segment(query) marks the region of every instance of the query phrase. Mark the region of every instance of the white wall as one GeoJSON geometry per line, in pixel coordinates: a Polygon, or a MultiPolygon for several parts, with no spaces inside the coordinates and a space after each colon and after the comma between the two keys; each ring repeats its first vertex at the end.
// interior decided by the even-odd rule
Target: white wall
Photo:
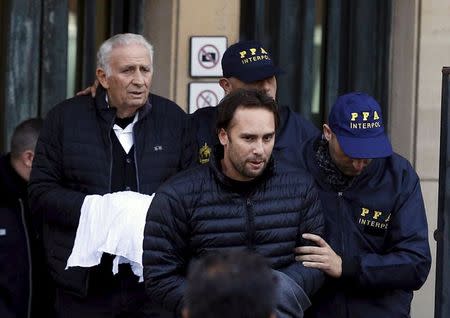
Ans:
{"type": "MultiPolygon", "coordinates": [[[[412,307],[412,318],[434,317],[436,243],[432,235],[437,226],[439,158],[440,120],[442,66],[450,66],[450,0],[430,0],[414,1],[396,0],[396,2],[406,2],[409,6],[413,2],[418,4],[418,20],[416,26],[418,25],[416,59],[416,72],[415,102],[411,107],[416,115],[414,122],[414,146],[412,150],[415,167],[421,179],[421,184],[426,206],[429,226],[429,237],[433,260],[431,273],[426,283],[422,289],[416,292],[412,307]]],[[[399,129],[410,129],[410,127],[400,126],[399,129]]]]}

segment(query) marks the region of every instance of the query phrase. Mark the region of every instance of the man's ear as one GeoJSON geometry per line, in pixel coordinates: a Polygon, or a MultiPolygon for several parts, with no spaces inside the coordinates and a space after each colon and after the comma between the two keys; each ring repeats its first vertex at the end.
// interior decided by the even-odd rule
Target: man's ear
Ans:
{"type": "Polygon", "coordinates": [[[227,132],[226,133],[225,129],[221,128],[218,133],[219,140],[222,146],[224,146],[228,144],[229,142],[227,132]]]}
{"type": "Polygon", "coordinates": [[[327,141],[330,141],[332,137],[332,131],[330,127],[326,124],[324,124],[323,127],[323,135],[327,141]]]}
{"type": "Polygon", "coordinates": [[[23,163],[27,168],[31,168],[32,167],[32,163],[34,158],[34,151],[30,150],[25,150],[21,155],[21,159],[23,163]]]}
{"type": "Polygon", "coordinates": [[[219,81],[219,85],[221,86],[225,93],[225,95],[229,94],[231,92],[232,88],[232,86],[230,82],[227,78],[221,78],[219,81]]]}
{"type": "Polygon", "coordinates": [[[106,76],[106,72],[101,68],[97,68],[96,71],[96,76],[98,81],[102,86],[103,88],[108,89],[109,87],[108,82],[106,76]]]}
{"type": "Polygon", "coordinates": [[[189,310],[187,308],[183,308],[182,311],[182,317],[185,318],[189,318],[189,310]]]}

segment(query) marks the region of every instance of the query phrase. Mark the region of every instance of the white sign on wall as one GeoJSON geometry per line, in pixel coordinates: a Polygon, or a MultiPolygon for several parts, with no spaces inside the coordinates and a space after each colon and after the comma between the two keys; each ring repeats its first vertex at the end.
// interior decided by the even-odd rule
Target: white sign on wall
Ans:
{"type": "Polygon", "coordinates": [[[212,106],[216,106],[221,100],[224,96],[224,92],[222,88],[217,82],[213,83],[207,82],[196,82],[189,84],[189,113],[193,113],[196,109],[212,106]]]}
{"type": "Polygon", "coordinates": [[[221,59],[227,47],[227,38],[224,36],[195,36],[191,38],[190,70],[190,77],[222,77],[221,59]]]}

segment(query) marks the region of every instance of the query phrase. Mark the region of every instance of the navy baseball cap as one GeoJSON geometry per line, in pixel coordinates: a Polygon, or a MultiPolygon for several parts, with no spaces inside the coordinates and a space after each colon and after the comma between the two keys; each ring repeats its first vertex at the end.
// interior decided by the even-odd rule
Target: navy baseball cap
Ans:
{"type": "Polygon", "coordinates": [[[223,77],[227,78],[231,77],[235,77],[244,82],[249,83],[264,79],[282,73],[281,69],[275,66],[271,57],[267,50],[258,41],[241,41],[232,45],[225,51],[221,62],[223,73],[223,77]]]}
{"type": "Polygon", "coordinates": [[[353,158],[369,159],[387,157],[393,154],[391,143],[385,133],[382,118],[381,108],[374,98],[364,93],[358,92],[354,92],[339,97],[333,106],[329,115],[329,125],[331,129],[336,136],[341,148],[346,155],[353,158]]]}

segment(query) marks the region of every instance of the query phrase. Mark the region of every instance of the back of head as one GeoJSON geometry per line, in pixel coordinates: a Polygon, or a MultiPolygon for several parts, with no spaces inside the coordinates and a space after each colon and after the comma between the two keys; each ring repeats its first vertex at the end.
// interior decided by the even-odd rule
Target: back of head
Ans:
{"type": "Polygon", "coordinates": [[[192,263],[188,276],[188,285],[185,298],[188,318],[269,318],[275,310],[276,302],[276,280],[265,259],[261,256],[244,252],[229,252],[223,253],[213,253],[192,263]]]}
{"type": "Polygon", "coordinates": [[[154,52],[153,47],[142,35],[131,33],[125,33],[123,34],[117,34],[111,37],[102,43],[97,53],[97,68],[103,69],[107,75],[111,75],[109,62],[110,64],[109,58],[112,50],[116,47],[125,46],[133,44],[137,44],[141,45],[147,49],[151,63],[151,70],[153,70],[153,56],[154,52]]]}
{"type": "Polygon", "coordinates": [[[223,73],[223,77],[227,78],[234,77],[246,83],[250,83],[274,76],[275,76],[281,73],[281,69],[274,65],[273,61],[267,49],[260,43],[256,41],[240,41],[228,47],[223,56],[221,62],[223,73]]]}
{"type": "Polygon", "coordinates": [[[238,107],[249,108],[260,108],[268,110],[274,114],[275,124],[275,128],[278,128],[279,118],[276,101],[271,97],[269,96],[263,91],[252,89],[237,89],[224,97],[217,107],[218,109],[218,114],[216,127],[218,131],[229,128],[231,122],[238,107]]]}
{"type": "Polygon", "coordinates": [[[40,118],[31,118],[20,123],[15,129],[12,136],[10,145],[11,151],[11,157],[16,158],[20,156],[24,152],[28,150],[34,151],[39,135],[41,129],[44,121],[40,118]]]}

